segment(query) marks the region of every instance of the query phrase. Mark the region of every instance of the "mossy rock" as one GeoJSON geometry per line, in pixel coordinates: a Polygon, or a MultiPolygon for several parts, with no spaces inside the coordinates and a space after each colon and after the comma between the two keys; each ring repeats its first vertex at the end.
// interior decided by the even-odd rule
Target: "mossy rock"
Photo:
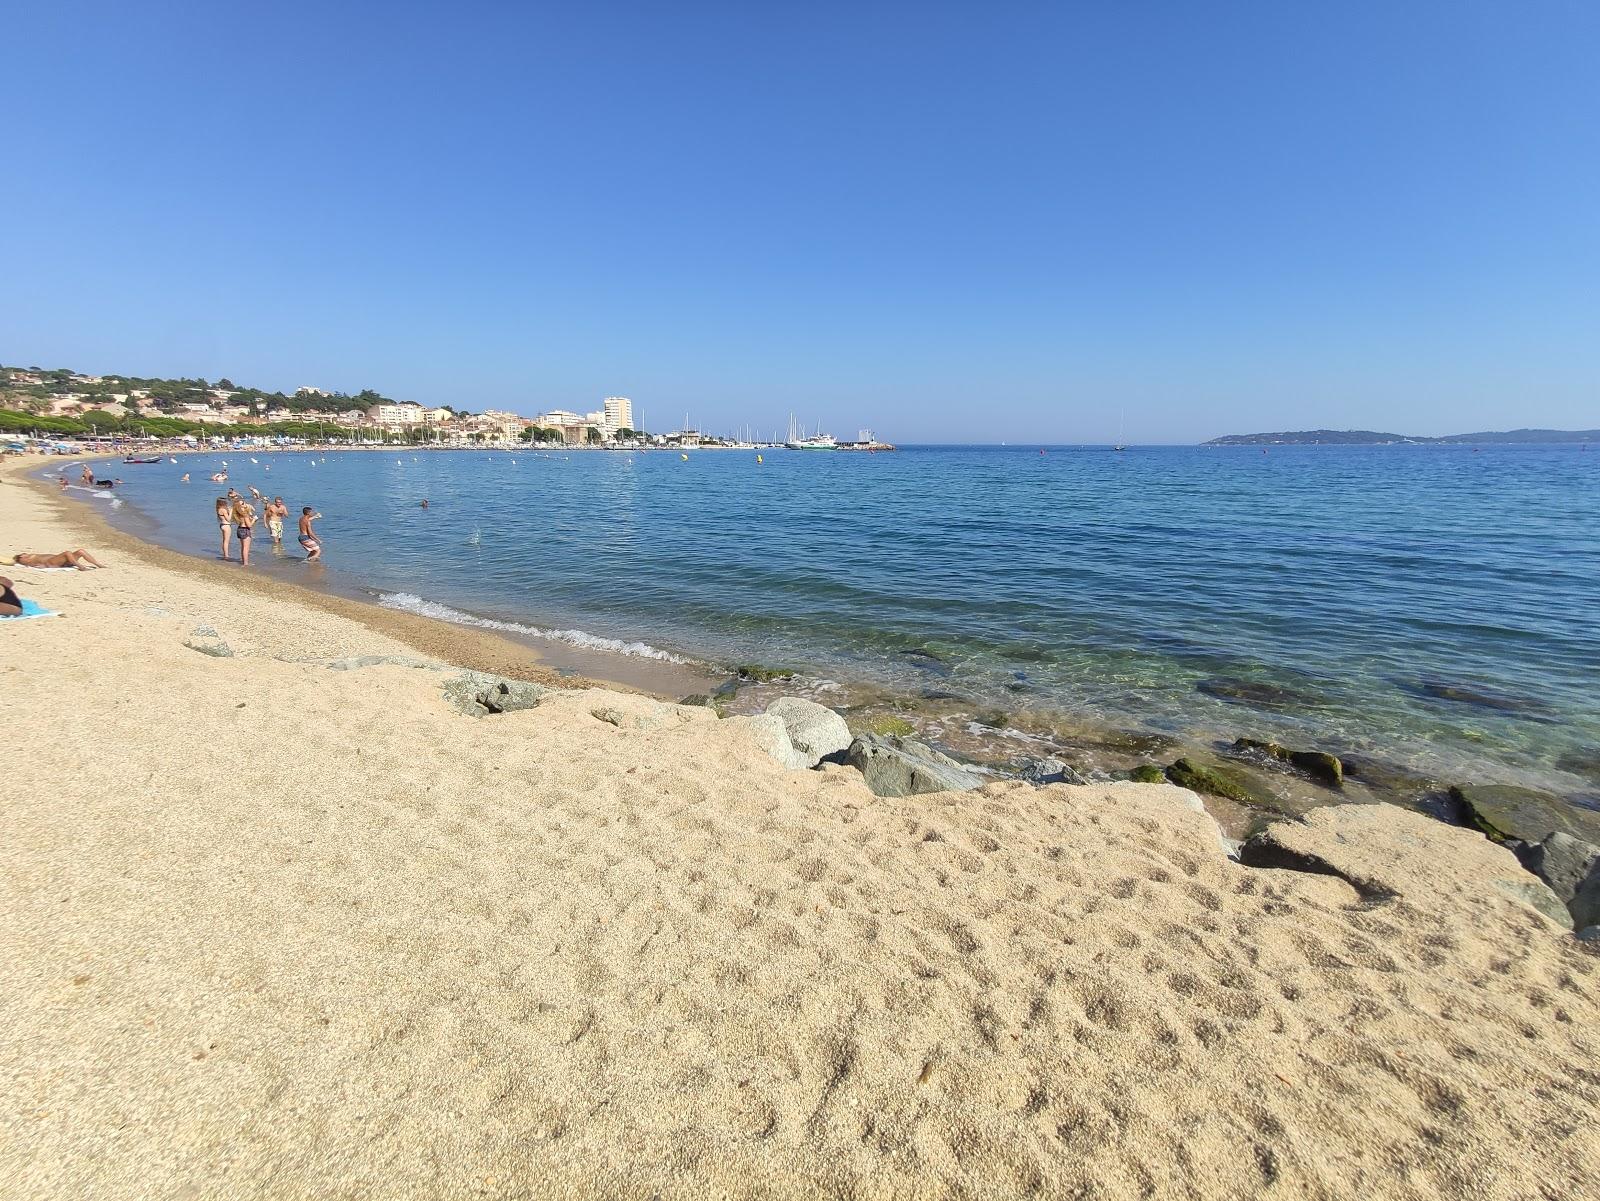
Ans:
{"type": "Polygon", "coordinates": [[[862,725],[862,731],[883,736],[909,737],[915,733],[915,727],[908,721],[896,715],[880,715],[870,719],[862,725]]]}
{"type": "Polygon", "coordinates": [[[1281,811],[1281,803],[1273,794],[1237,772],[1215,766],[1199,764],[1187,758],[1181,758],[1165,770],[1165,778],[1173,784],[1197,792],[1225,798],[1253,808],[1281,811]]]}
{"type": "Polygon", "coordinates": [[[1127,779],[1134,782],[1143,783],[1167,783],[1167,774],[1159,765],[1149,764],[1144,764],[1136,767],[1127,773],[1127,779]]]}
{"type": "Polygon", "coordinates": [[[1289,764],[1314,779],[1332,788],[1342,788],[1344,779],[1343,764],[1338,757],[1324,751],[1299,751],[1286,748],[1274,742],[1243,738],[1238,738],[1233,745],[1233,752],[1254,752],[1289,764]]]}
{"type": "Polygon", "coordinates": [[[794,669],[783,667],[772,667],[756,664],[743,664],[735,667],[734,672],[740,679],[752,682],[763,683],[788,680],[794,678],[797,673],[794,669]]]}
{"type": "Polygon", "coordinates": [[[1450,787],[1450,797],[1458,807],[1465,822],[1496,841],[1520,840],[1530,843],[1540,842],[1551,833],[1558,831],[1588,842],[1600,843],[1600,812],[1583,808],[1552,794],[1529,788],[1505,785],[1462,785],[1450,787]]]}

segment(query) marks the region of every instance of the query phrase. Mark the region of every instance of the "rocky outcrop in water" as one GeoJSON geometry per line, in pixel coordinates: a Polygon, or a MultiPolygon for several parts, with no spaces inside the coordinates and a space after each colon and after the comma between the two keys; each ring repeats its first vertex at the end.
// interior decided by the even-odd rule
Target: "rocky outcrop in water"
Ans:
{"type": "Polygon", "coordinates": [[[1344,779],[1343,764],[1337,756],[1327,752],[1312,750],[1292,750],[1272,741],[1238,738],[1232,746],[1236,753],[1255,754],[1289,764],[1319,782],[1333,788],[1342,788],[1344,779]]]}
{"type": "Polygon", "coordinates": [[[1450,797],[1459,809],[1461,820],[1497,841],[1541,842],[1552,832],[1559,831],[1588,842],[1600,843],[1600,813],[1580,807],[1556,795],[1535,789],[1508,785],[1457,785],[1448,790],[1450,797]]]}
{"type": "Polygon", "coordinates": [[[947,791],[963,791],[977,788],[985,782],[982,777],[966,769],[961,763],[924,744],[907,738],[867,734],[856,738],[845,752],[844,762],[862,772],[868,786],[876,796],[895,797],[947,791]]]}
{"type": "Polygon", "coordinates": [[[1225,798],[1253,808],[1278,811],[1282,808],[1279,798],[1239,770],[1200,762],[1187,757],[1179,759],[1164,771],[1166,779],[1176,785],[1196,792],[1225,798]]]}

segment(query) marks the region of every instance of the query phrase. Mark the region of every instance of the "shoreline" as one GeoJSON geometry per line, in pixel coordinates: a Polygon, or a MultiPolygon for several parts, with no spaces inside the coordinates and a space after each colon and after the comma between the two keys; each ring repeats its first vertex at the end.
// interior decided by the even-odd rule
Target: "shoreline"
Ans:
{"type": "MultiPolygon", "coordinates": [[[[256,596],[267,596],[290,588],[297,602],[353,620],[398,640],[424,655],[459,667],[563,688],[599,684],[673,700],[697,692],[708,692],[724,678],[713,674],[709,665],[682,665],[682,672],[663,671],[655,663],[612,662],[626,657],[554,644],[551,640],[521,637],[384,606],[377,602],[250,572],[237,565],[176,550],[126,532],[90,504],[62,496],[59,490],[34,477],[47,460],[25,456],[20,461],[0,460],[0,478],[28,487],[78,540],[94,542],[120,554],[131,554],[152,565],[240,588],[256,596]],[[681,693],[662,686],[676,676],[686,686],[681,693]]],[[[61,462],[81,463],[95,456],[59,456],[61,462]]]]}
{"type": "MultiPolygon", "coordinates": [[[[171,1195],[773,1197],[1248,1196],[1585,1196],[1600,1185],[1599,1106],[1600,952],[1555,919],[1553,898],[1504,846],[1389,805],[1340,805],[1273,826],[1234,859],[1193,792],[1166,784],[1044,785],[996,779],[962,791],[876,796],[857,767],[784,765],[773,748],[774,724],[556,680],[516,710],[476,716],[449,701],[450,679],[397,637],[295,591],[240,586],[239,573],[121,548],[103,572],[14,573],[59,619],[0,624],[0,750],[14,771],[0,821],[0,1060],[0,1172],[19,1195],[136,1198],[171,1195]]],[[[8,536],[40,545],[75,528],[7,474],[0,495],[8,536]]]]}
{"type": "MultiPolygon", "coordinates": [[[[1449,796],[1453,786],[1496,782],[1495,770],[1445,773],[1400,765],[1366,749],[1339,751],[1349,770],[1337,788],[1292,766],[1288,758],[1239,749],[1234,740],[1276,743],[1279,738],[1246,715],[1226,733],[1222,727],[1182,732],[1160,726],[1124,726],[1105,717],[1021,706],[1006,710],[952,693],[917,694],[892,689],[867,679],[841,682],[827,675],[777,673],[769,682],[697,658],[682,662],[652,660],[469,623],[485,620],[462,610],[466,622],[383,604],[380,599],[242,572],[238,567],[166,547],[122,529],[88,502],[69,502],[53,488],[31,476],[41,461],[32,461],[26,481],[54,500],[64,519],[78,518],[100,538],[124,540],[139,553],[167,557],[180,570],[203,572],[268,593],[292,587],[306,602],[396,636],[430,657],[496,674],[545,682],[560,675],[569,687],[596,683],[713,706],[722,715],[752,716],[779,695],[799,695],[842,712],[852,732],[907,735],[932,743],[995,778],[1032,777],[1041,761],[1061,762],[1093,783],[1147,777],[1152,770],[1190,786],[1199,779],[1206,804],[1230,837],[1243,840],[1273,818],[1329,805],[1388,801],[1458,824],[1466,820],[1449,796]],[[1180,767],[1186,762],[1203,769],[1197,773],[1180,767]]],[[[1535,786],[1541,804],[1594,808],[1589,793],[1535,786]]],[[[1298,752],[1326,752],[1314,732],[1289,737],[1298,752]]]]}

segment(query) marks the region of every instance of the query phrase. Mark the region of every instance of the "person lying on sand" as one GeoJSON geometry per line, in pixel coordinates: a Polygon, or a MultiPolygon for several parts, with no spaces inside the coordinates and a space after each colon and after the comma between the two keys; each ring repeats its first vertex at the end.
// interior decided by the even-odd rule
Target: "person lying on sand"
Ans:
{"type": "Polygon", "coordinates": [[[16,616],[22,613],[23,609],[22,601],[15,593],[12,580],[0,576],[0,617],[16,616]]]}
{"type": "Polygon", "coordinates": [[[79,570],[86,570],[105,567],[83,548],[75,548],[52,554],[21,552],[12,557],[0,559],[0,563],[11,564],[35,568],[62,568],[73,567],[79,570]]]}

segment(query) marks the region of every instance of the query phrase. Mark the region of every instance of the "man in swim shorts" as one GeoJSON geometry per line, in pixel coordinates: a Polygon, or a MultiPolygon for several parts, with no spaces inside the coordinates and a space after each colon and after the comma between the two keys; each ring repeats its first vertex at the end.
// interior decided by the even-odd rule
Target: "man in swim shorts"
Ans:
{"type": "Polygon", "coordinates": [[[318,561],[321,556],[321,546],[312,525],[313,521],[320,518],[321,514],[316,512],[309,506],[304,506],[298,524],[300,545],[307,550],[307,562],[318,561]]]}
{"type": "Polygon", "coordinates": [[[281,497],[277,496],[267,503],[265,509],[268,531],[274,543],[281,543],[283,520],[288,514],[287,508],[281,497]]]}

